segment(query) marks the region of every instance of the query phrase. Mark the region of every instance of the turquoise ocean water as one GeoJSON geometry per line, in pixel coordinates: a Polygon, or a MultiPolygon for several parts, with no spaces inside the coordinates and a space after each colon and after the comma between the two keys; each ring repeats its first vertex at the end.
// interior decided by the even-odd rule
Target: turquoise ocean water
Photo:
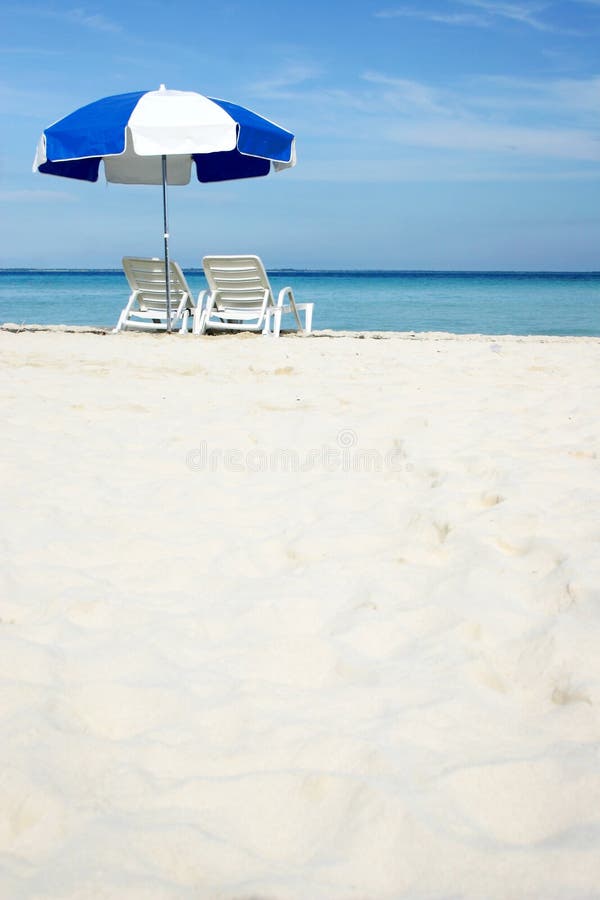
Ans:
{"type": "MultiPolygon", "coordinates": [[[[459,333],[573,335],[600,335],[600,273],[477,273],[364,271],[356,272],[287,270],[270,272],[272,284],[276,291],[288,283],[293,286],[297,301],[315,301],[314,329],[397,331],[445,331],[459,333]]],[[[128,285],[121,270],[64,270],[0,270],[0,322],[79,325],[113,327],[128,296],[128,285]]],[[[188,269],[186,273],[191,288],[196,294],[205,287],[202,271],[188,269]]]]}

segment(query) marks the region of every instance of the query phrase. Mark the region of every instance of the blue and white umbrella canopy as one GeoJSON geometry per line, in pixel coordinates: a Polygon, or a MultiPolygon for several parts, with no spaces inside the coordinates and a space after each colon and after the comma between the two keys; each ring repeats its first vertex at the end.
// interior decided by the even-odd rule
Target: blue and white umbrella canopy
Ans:
{"type": "Polygon", "coordinates": [[[295,142],[293,134],[270,121],[243,107],[226,101],[209,98],[194,92],[168,90],[162,85],[158,91],[136,92],[106,97],[79,109],[45,129],[39,142],[33,169],[43,173],[94,182],[98,180],[100,162],[104,162],[105,180],[117,183],[162,184],[162,156],[168,156],[167,184],[186,184],[190,182],[192,161],[200,182],[213,182],[260,176],[295,165],[295,142]]]}
{"type": "Polygon", "coordinates": [[[157,91],[136,92],[106,97],[79,109],[45,129],[40,138],[32,171],[91,182],[97,182],[102,161],[107,182],[130,184],[162,184],[163,199],[165,276],[167,303],[167,331],[171,326],[171,314],[169,272],[169,239],[166,186],[189,184],[193,162],[200,182],[214,182],[256,177],[295,166],[295,135],[244,107],[226,101],[209,98],[194,92],[168,90],[162,84],[157,91]]]}

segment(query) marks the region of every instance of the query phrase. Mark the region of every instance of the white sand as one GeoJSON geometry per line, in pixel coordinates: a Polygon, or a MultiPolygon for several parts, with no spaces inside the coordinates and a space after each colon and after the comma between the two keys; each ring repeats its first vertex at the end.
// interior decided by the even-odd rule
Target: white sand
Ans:
{"type": "Polygon", "coordinates": [[[600,898],[600,341],[591,339],[443,338],[209,338],[10,332],[0,332],[3,523],[0,544],[0,896],[4,900],[188,900],[388,900],[600,898]]]}

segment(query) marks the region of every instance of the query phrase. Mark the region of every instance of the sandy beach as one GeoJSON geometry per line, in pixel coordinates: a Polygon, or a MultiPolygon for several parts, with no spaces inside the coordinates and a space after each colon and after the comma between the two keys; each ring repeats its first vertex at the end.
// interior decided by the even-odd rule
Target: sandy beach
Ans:
{"type": "Polygon", "coordinates": [[[3,900],[445,900],[584,900],[600,895],[600,339],[422,335],[203,338],[4,330],[0,331],[3,523],[0,539],[0,895],[3,900]]]}

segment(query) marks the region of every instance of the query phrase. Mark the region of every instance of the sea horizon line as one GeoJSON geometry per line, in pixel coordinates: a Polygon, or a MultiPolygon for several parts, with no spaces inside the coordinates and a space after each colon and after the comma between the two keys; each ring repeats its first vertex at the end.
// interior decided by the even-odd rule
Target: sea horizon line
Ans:
{"type": "MultiPolygon", "coordinates": [[[[316,276],[333,275],[369,276],[378,275],[388,276],[411,275],[450,276],[485,275],[508,276],[600,276],[600,270],[554,269],[434,269],[418,268],[414,269],[360,268],[319,268],[267,267],[267,271],[271,274],[318,275],[316,276]]],[[[0,275],[47,273],[58,274],[124,274],[121,267],[67,267],[17,266],[15,267],[0,267],[0,275]]],[[[202,266],[183,266],[188,273],[203,274],[202,266]]]]}

